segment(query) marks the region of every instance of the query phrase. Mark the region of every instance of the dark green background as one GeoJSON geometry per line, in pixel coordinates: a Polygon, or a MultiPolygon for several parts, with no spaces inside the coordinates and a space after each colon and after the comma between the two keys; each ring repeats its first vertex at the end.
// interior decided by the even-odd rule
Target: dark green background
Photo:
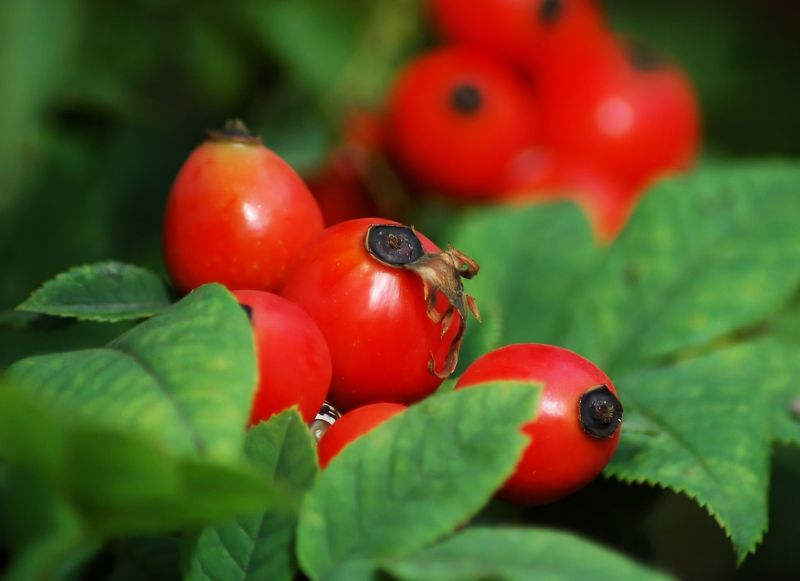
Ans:
{"type": "MultiPolygon", "coordinates": [[[[77,323],[56,330],[12,328],[25,323],[11,311],[37,284],[72,265],[110,258],[133,262],[163,273],[160,252],[161,213],[170,184],[181,163],[208,129],[231,117],[243,117],[264,140],[303,173],[313,169],[336,139],[343,114],[353,105],[378,106],[399,62],[434,40],[415,0],[266,0],[223,3],[208,1],[3,0],[0,4],[0,369],[25,354],[98,344],[118,333],[120,327],[77,323]]],[[[649,41],[673,54],[687,70],[702,97],[705,157],[797,155],[800,151],[800,63],[800,4],[791,0],[674,0],[667,2],[612,0],[605,2],[611,24],[620,31],[649,41]]],[[[579,497],[530,518],[570,524],[689,575],[720,579],[732,574],[733,557],[721,533],[700,509],[678,497],[609,483],[596,485],[579,497]],[[644,518],[632,522],[627,512],[614,525],[590,526],[582,499],[604,494],[617,498],[641,495],[644,518]],[[640,529],[657,530],[655,535],[638,536],[640,529]]],[[[796,472],[797,454],[785,452],[776,464],[773,531],[799,512],[787,475],[796,472]]],[[[759,555],[745,566],[744,573],[780,572],[788,554],[769,541],[759,555]]]]}

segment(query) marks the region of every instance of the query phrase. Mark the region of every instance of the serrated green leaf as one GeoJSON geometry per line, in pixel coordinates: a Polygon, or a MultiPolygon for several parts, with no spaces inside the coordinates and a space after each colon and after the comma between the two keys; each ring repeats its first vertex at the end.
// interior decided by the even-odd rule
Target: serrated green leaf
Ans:
{"type": "Polygon", "coordinates": [[[347,447],[321,474],[304,501],[298,532],[298,555],[302,569],[313,579],[319,579],[343,563],[361,558],[372,560],[403,556],[424,547],[465,521],[485,503],[511,473],[527,442],[519,427],[534,417],[539,391],[538,387],[529,383],[507,382],[438,395],[411,407],[347,447]]]}
{"type": "Polygon", "coordinates": [[[0,387],[0,458],[15,468],[35,476],[45,484],[51,496],[66,503],[71,512],[79,516],[85,537],[98,540],[128,533],[165,532],[192,526],[200,526],[266,507],[292,509],[294,499],[262,473],[246,465],[174,456],[162,447],[125,432],[77,420],[68,414],[56,414],[47,403],[37,400],[34,394],[14,388],[0,387]]]}
{"type": "Polygon", "coordinates": [[[755,548],[767,527],[767,499],[769,475],[770,435],[768,420],[769,393],[759,387],[763,382],[759,361],[763,353],[761,347],[745,345],[726,349],[669,367],[624,375],[615,381],[627,415],[618,451],[605,472],[625,481],[658,485],[687,494],[708,510],[730,537],[740,560],[755,548]],[[638,429],[626,431],[629,420],[638,429]]]}
{"type": "Polygon", "coordinates": [[[109,322],[145,318],[156,314],[169,306],[170,302],[166,288],[158,276],[143,268],[114,261],[109,261],[76,267],[57,275],[31,294],[29,298],[16,308],[22,311],[96,321],[109,322]]]}
{"type": "Polygon", "coordinates": [[[800,235],[796,223],[800,169],[798,164],[754,163],[708,169],[660,184],[643,199],[631,221],[598,268],[588,273],[580,283],[581,293],[571,305],[571,323],[560,343],[585,355],[610,372],[641,367],[643,363],[691,346],[705,345],[717,338],[761,321],[781,308],[800,284],[800,235]]]}
{"type": "Polygon", "coordinates": [[[173,306],[115,339],[106,348],[32,357],[15,363],[9,370],[10,376],[65,413],[146,436],[173,451],[226,459],[240,457],[256,378],[256,363],[252,332],[246,316],[230,293],[219,285],[207,285],[199,288],[173,306]]]}
{"type": "Polygon", "coordinates": [[[508,581],[527,581],[533,579],[545,581],[563,581],[579,579],[590,579],[594,581],[626,579],[649,580],[667,580],[669,576],[644,567],[616,553],[571,534],[543,529],[487,528],[471,528],[457,534],[439,545],[382,567],[395,578],[404,581],[478,581],[489,579],[508,581]]]}
{"type": "MultiPolygon", "coordinates": [[[[206,529],[186,540],[186,552],[187,570],[184,577],[190,580],[258,580],[263,579],[292,581],[298,571],[294,558],[294,539],[298,514],[290,512],[277,513],[273,511],[240,517],[229,523],[206,529]]],[[[296,410],[290,410],[277,415],[251,429],[247,439],[247,455],[253,463],[279,481],[284,482],[300,495],[309,488],[318,470],[315,444],[309,430],[296,410]]]]}
{"type": "MultiPolygon", "coordinates": [[[[446,235],[455,246],[478,261],[481,266],[480,275],[468,283],[468,292],[476,297],[479,307],[488,306],[485,315],[488,326],[493,326],[493,316],[503,317],[501,340],[493,339],[498,344],[525,342],[553,343],[560,334],[570,312],[571,298],[582,290],[583,276],[603,251],[593,244],[590,227],[578,208],[571,204],[562,203],[533,206],[524,208],[508,207],[486,208],[466,213],[452,223],[446,235]]],[[[465,337],[465,361],[471,360],[484,352],[486,338],[482,331],[474,330],[465,337]]]]}

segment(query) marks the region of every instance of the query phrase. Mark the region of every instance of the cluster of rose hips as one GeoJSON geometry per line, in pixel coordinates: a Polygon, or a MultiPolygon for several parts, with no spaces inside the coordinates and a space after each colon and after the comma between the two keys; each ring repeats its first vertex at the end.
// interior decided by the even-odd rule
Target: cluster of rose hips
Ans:
{"type": "MultiPolygon", "coordinates": [[[[187,292],[205,283],[221,283],[231,290],[250,318],[258,357],[259,379],[249,420],[252,425],[294,405],[320,440],[318,450],[323,468],[342,447],[410,404],[431,395],[455,369],[469,311],[479,319],[476,302],[465,293],[462,281],[478,274],[479,265],[453,247],[443,251],[417,230],[379,217],[345,221],[324,230],[320,207],[293,169],[248,132],[241,122],[231,122],[192,152],[178,174],[167,202],[163,243],[167,268],[178,291],[187,292]]],[[[533,441],[502,494],[527,503],[549,502],[572,492],[594,478],[608,462],[618,443],[623,410],[610,379],[594,365],[566,349],[544,345],[512,345],[487,354],[467,369],[455,389],[477,386],[498,380],[536,382],[544,386],[538,417],[524,428],[533,441]]]]}
{"type": "Polygon", "coordinates": [[[587,212],[600,239],[611,239],[624,224],[637,199],[647,185],[663,174],[688,167],[699,143],[699,117],[697,101],[690,82],[675,64],[640,44],[616,37],[606,26],[596,0],[428,0],[434,27],[448,43],[418,56],[402,70],[388,98],[380,139],[363,139],[363,132],[344,136],[348,145],[337,153],[336,161],[311,189],[333,207],[335,195],[354,201],[350,211],[361,212],[367,203],[353,174],[363,165],[363,152],[379,142],[402,175],[423,192],[433,192],[457,202],[550,199],[564,197],[577,201],[587,212]],[[355,163],[346,163],[347,152],[356,152],[355,163]]]}

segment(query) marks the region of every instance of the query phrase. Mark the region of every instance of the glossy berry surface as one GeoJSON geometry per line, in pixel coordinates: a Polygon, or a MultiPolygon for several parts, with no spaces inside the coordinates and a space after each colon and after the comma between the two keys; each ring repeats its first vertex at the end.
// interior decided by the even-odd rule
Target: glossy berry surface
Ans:
{"type": "Polygon", "coordinates": [[[532,66],[560,51],[566,46],[573,46],[578,43],[591,43],[594,37],[603,33],[604,28],[595,0],[432,0],[430,4],[432,18],[436,27],[445,38],[495,53],[523,67],[532,66]]]}
{"type": "Polygon", "coordinates": [[[278,287],[292,261],[305,245],[323,230],[323,222],[319,207],[303,182],[290,166],[255,138],[222,132],[217,134],[194,150],[180,170],[168,198],[164,226],[164,255],[171,278],[180,291],[187,292],[204,283],[217,282],[231,287],[270,291],[278,287]]]}
{"type": "Polygon", "coordinates": [[[539,87],[544,133],[547,140],[559,152],[589,163],[627,186],[637,187],[667,172],[685,169],[691,163],[698,148],[700,133],[698,103],[690,82],[677,66],[639,45],[610,39],[591,52],[576,51],[562,55],[555,55],[542,75],[539,87]]]}
{"type": "Polygon", "coordinates": [[[320,440],[317,448],[320,465],[323,468],[349,444],[372,430],[395,415],[405,410],[406,406],[395,403],[375,403],[357,408],[345,414],[334,423],[325,433],[320,440]]]}
{"type": "Polygon", "coordinates": [[[549,503],[575,492],[596,477],[611,459],[618,444],[621,430],[622,408],[611,380],[591,362],[566,349],[542,344],[518,344],[504,347],[486,354],[470,366],[457,383],[456,389],[474,386],[493,381],[514,381],[537,382],[543,386],[537,418],[523,427],[523,432],[532,438],[513,474],[500,491],[501,497],[520,503],[534,505],[549,503]]]}
{"type": "MultiPolygon", "coordinates": [[[[326,229],[297,262],[285,281],[281,294],[301,307],[315,320],[328,342],[332,356],[333,374],[329,399],[342,412],[372,402],[412,403],[432,393],[443,380],[428,369],[432,358],[437,370],[443,365],[462,321],[458,314],[447,332],[442,335],[442,324],[435,322],[428,316],[422,281],[414,272],[384,264],[368,252],[366,245],[367,232],[373,224],[400,225],[383,219],[368,218],[343,222],[326,229]]],[[[413,251],[435,252],[440,250],[422,234],[415,233],[421,247],[413,251]]],[[[439,313],[445,311],[448,303],[443,296],[437,296],[436,307],[439,313]]],[[[411,251],[410,247],[402,247],[397,252],[411,251]]]]}
{"type": "Polygon", "coordinates": [[[254,397],[250,421],[251,426],[265,420],[271,416],[296,405],[307,424],[312,421],[326,398],[331,378],[331,362],[329,350],[322,333],[312,319],[300,307],[277,295],[260,291],[240,290],[232,293],[248,313],[255,338],[259,373],[259,383],[254,397]]]}
{"type": "Polygon", "coordinates": [[[388,147],[400,169],[421,186],[458,200],[485,196],[513,155],[535,139],[539,122],[533,98],[520,78],[504,62],[474,50],[450,47],[428,53],[409,64],[402,72],[390,97],[387,119],[387,135],[388,147]]]}

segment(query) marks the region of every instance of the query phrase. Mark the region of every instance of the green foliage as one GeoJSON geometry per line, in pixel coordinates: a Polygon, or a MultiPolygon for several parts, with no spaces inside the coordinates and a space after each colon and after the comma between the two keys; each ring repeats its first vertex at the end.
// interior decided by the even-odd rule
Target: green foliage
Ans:
{"type": "MultiPolygon", "coordinates": [[[[294,557],[294,533],[298,518],[295,512],[273,510],[237,518],[232,522],[205,529],[187,540],[185,554],[188,565],[184,578],[192,580],[252,580],[263,579],[291,581],[296,575],[297,567],[294,557]]],[[[276,415],[250,430],[247,440],[247,455],[253,463],[276,480],[284,483],[300,494],[310,487],[318,471],[315,444],[299,413],[293,410],[276,415]]]]}
{"type": "Polygon", "coordinates": [[[246,24],[269,53],[277,56],[293,77],[311,93],[318,96],[324,110],[337,115],[349,106],[376,106],[400,61],[399,57],[418,33],[417,4],[409,0],[374,2],[359,0],[334,4],[320,0],[275,0],[267,3],[248,2],[244,15],[246,24]]]}
{"type": "Polygon", "coordinates": [[[57,566],[67,555],[84,550],[96,541],[123,534],[168,531],[208,523],[264,507],[291,506],[291,496],[275,485],[262,473],[241,463],[227,463],[176,456],[157,445],[126,432],[82,422],[49,409],[32,394],[8,386],[0,388],[0,459],[9,465],[18,485],[10,492],[6,491],[6,525],[17,531],[29,530],[16,539],[22,555],[12,570],[37,571],[37,577],[57,566]]]}
{"type": "Polygon", "coordinates": [[[0,212],[13,203],[30,177],[25,171],[26,155],[37,151],[41,145],[36,139],[43,111],[64,77],[64,66],[73,52],[81,9],[79,0],[68,0],[54,4],[45,0],[7,0],[0,5],[0,76],[3,80],[0,91],[0,158],[4,160],[0,167],[0,212]],[[40,42],[33,30],[49,41],[40,42]]]}
{"type": "MultiPolygon", "coordinates": [[[[0,388],[0,563],[7,549],[14,556],[4,578],[80,578],[82,567],[109,564],[109,579],[177,578],[179,531],[184,535],[182,572],[192,578],[287,578],[297,570],[292,549],[300,497],[315,477],[311,443],[296,415],[284,414],[246,434],[247,410],[256,380],[251,330],[235,302],[220,287],[201,289],[173,307],[158,276],[163,271],[160,243],[164,199],[179,165],[207,128],[239,115],[300,171],[311,172],[325,158],[347,112],[358,106],[379,107],[400,62],[433,39],[417,1],[250,0],[220,9],[217,3],[131,2],[4,0],[0,10],[0,368],[26,356],[10,372],[20,386],[0,388]],[[127,262],[90,264],[55,277],[14,311],[32,287],[68,266],[105,260],[111,255],[127,262]],[[75,319],[123,322],[98,326],[75,319]],[[129,331],[137,319],[156,316],[129,331]]],[[[609,249],[596,247],[581,212],[569,205],[447,211],[425,218],[440,245],[450,241],[482,263],[482,272],[467,288],[478,297],[485,323],[468,328],[461,368],[486,351],[508,342],[537,341],[566,345],[595,360],[614,378],[627,412],[619,453],[607,473],[625,482],[673,490],[701,504],[732,538],[739,560],[754,549],[765,529],[769,498],[771,531],[756,555],[752,579],[773,576],[792,563],[797,455],[780,457],[769,497],[770,450],[774,442],[800,447],[800,308],[800,234],[796,226],[800,172],[796,163],[737,161],[658,185],[638,209],[629,227],[609,249]]],[[[316,484],[304,510],[305,556],[331,578],[468,578],[477,571],[496,578],[574,578],[587,566],[600,563],[582,576],[646,577],[649,573],[584,541],[543,530],[467,530],[431,547],[468,519],[510,460],[513,425],[484,449],[494,466],[478,454],[461,459],[444,427],[425,423],[435,436],[411,433],[395,449],[397,467],[446,456],[453,478],[484,483],[471,499],[452,482],[445,498],[428,489],[414,524],[380,501],[382,485],[410,489],[419,482],[405,471],[386,481],[368,479],[389,465],[365,444],[342,454],[341,466],[366,458],[350,477],[338,463],[316,484]],[[330,544],[345,557],[324,557],[325,540],[312,534],[321,523],[336,533],[330,544]],[[325,509],[318,503],[340,494],[352,504],[325,509]]],[[[672,2],[669,9],[633,0],[610,0],[606,6],[613,26],[672,51],[694,80],[703,103],[705,158],[731,153],[797,153],[800,116],[792,115],[800,94],[795,74],[796,11],[791,2],[672,2]]],[[[638,531],[654,526],[651,512],[623,498],[613,505],[593,487],[585,491],[600,522],[590,535],[609,543],[608,515],[638,531]]],[[[679,526],[614,548],[672,568],[675,559],[652,544],[684,534],[679,526]]],[[[548,510],[505,509],[496,520],[535,521],[548,510]]],[[[566,500],[560,525],[576,528],[587,519],[566,500]]],[[[710,544],[683,550],[683,560],[705,560],[710,544]]],[[[398,435],[399,421],[372,442],[398,435]]]]}
{"type": "Polygon", "coordinates": [[[765,355],[760,345],[743,345],[722,350],[669,367],[623,375],[617,381],[623,396],[626,418],[632,428],[629,433],[624,427],[619,449],[606,472],[627,481],[661,485],[686,493],[707,508],[731,537],[740,560],[755,548],[767,527],[767,499],[769,476],[770,435],[768,424],[768,393],[751,389],[762,381],[762,369],[758,362],[765,355]]]}
{"type": "Polygon", "coordinates": [[[797,207],[797,191],[800,186],[800,168],[792,164],[770,163],[711,169],[660,184],[640,204],[628,228],[594,270],[588,272],[579,295],[571,305],[572,321],[562,341],[611,371],[634,368],[682,349],[708,344],[715,339],[762,321],[786,303],[800,283],[800,242],[794,218],[797,207]]]}
{"type": "Polygon", "coordinates": [[[793,220],[800,170],[796,165],[781,163],[758,163],[714,168],[662,183],[643,200],[625,231],[609,250],[602,252],[592,244],[588,226],[576,208],[564,204],[526,209],[504,208],[468,213],[448,229],[448,240],[483,264],[481,274],[469,288],[480,304],[503,305],[505,327],[500,343],[527,341],[550,342],[574,349],[610,372],[641,367],[688,347],[704,346],[730,333],[760,323],[787,302],[800,282],[800,240],[793,220]]]}
{"type": "Polygon", "coordinates": [[[504,344],[533,341],[555,343],[567,322],[573,297],[582,291],[585,283],[582,278],[596,262],[601,251],[593,242],[588,223],[576,206],[564,203],[517,208],[511,207],[480,208],[466,212],[456,220],[448,221],[444,238],[481,264],[481,274],[469,283],[468,292],[476,297],[486,322],[482,327],[475,325],[465,340],[464,361],[469,361],[486,351],[504,344]]]}
{"type": "Polygon", "coordinates": [[[475,513],[511,473],[526,444],[519,427],[534,416],[538,389],[533,384],[501,383],[435,396],[415,405],[347,447],[320,476],[303,503],[298,533],[298,553],[302,569],[313,579],[319,579],[350,561],[379,560],[411,554],[450,531],[475,513]]]}
{"type": "MultiPolygon", "coordinates": [[[[800,283],[800,234],[794,222],[800,174],[798,165],[774,162],[712,168],[662,183],[643,200],[625,231],[611,247],[601,251],[590,242],[588,228],[576,209],[564,204],[520,210],[516,208],[467,213],[449,229],[451,241],[485,266],[469,292],[494,309],[484,314],[487,320],[501,305],[502,326],[496,345],[517,342],[548,342],[571,348],[595,361],[613,377],[626,409],[625,436],[609,473],[629,481],[653,484],[684,492],[704,505],[731,537],[740,559],[753,550],[766,529],[770,437],[800,444],[800,424],[790,410],[797,393],[794,379],[800,365],[800,347],[790,339],[791,310],[777,332],[766,323],[793,297],[800,283]],[[773,333],[777,339],[715,352],[719,348],[757,333],[773,333]]],[[[474,344],[485,348],[485,335],[473,335],[465,361],[477,355],[474,344]]]]}
{"type": "Polygon", "coordinates": [[[570,534],[542,529],[486,528],[468,528],[438,545],[407,558],[398,560],[383,567],[401,581],[479,581],[485,579],[502,579],[506,581],[524,581],[532,578],[551,581],[576,579],[609,580],[624,579],[663,580],[669,577],[648,569],[570,534]]]}
{"type": "Polygon", "coordinates": [[[256,364],[252,332],[246,316],[230,293],[218,285],[208,285],[198,289],[173,306],[115,339],[105,348],[34,357],[20,361],[10,368],[9,376],[64,413],[73,414],[148,437],[166,448],[177,452],[225,458],[238,457],[244,441],[244,431],[256,382],[256,364]]]}
{"type": "Polygon", "coordinates": [[[73,268],[56,276],[34,292],[18,309],[25,312],[62,316],[94,321],[115,322],[124,320],[145,318],[154,315],[171,304],[164,284],[156,275],[143,268],[112,261],[73,268]]]}

